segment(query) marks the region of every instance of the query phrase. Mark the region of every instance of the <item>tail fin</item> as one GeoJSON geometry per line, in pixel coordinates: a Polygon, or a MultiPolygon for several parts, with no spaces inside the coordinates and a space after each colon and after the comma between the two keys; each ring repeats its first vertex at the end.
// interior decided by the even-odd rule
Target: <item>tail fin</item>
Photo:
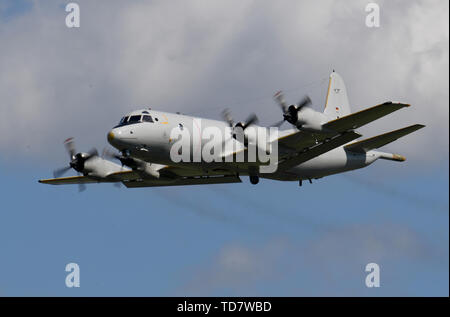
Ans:
{"type": "Polygon", "coordinates": [[[342,78],[339,74],[333,71],[330,76],[328,90],[324,112],[325,115],[331,120],[337,119],[341,117],[345,116],[351,113],[350,107],[347,95],[346,87],[342,78]]]}

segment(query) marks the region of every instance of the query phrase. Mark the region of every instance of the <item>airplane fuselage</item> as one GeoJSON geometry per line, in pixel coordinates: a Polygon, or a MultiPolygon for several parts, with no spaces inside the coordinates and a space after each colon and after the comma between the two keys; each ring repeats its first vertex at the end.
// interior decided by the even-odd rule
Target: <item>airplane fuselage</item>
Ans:
{"type": "MultiPolygon", "coordinates": [[[[201,153],[203,143],[208,142],[215,142],[217,146],[223,148],[228,144],[235,152],[244,151],[245,145],[233,138],[228,122],[202,118],[147,109],[132,112],[123,118],[146,115],[151,118],[144,122],[142,116],[140,122],[122,124],[112,129],[108,134],[108,142],[122,152],[126,151],[128,155],[139,159],[148,162],[166,165],[174,165],[173,157],[171,157],[171,149],[177,139],[173,138],[173,131],[181,129],[190,136],[189,148],[190,160],[177,162],[176,164],[192,170],[200,170],[209,174],[221,173],[225,168],[241,175],[257,174],[261,177],[280,180],[295,180],[319,178],[325,176],[364,167],[372,163],[377,157],[364,153],[355,153],[346,151],[342,146],[300,164],[285,171],[277,171],[273,173],[258,173],[256,167],[259,164],[247,161],[238,163],[234,162],[206,162],[199,154],[195,160],[196,154],[201,153]],[[209,128],[219,129],[222,138],[214,139],[205,138],[204,132],[209,128]]],[[[279,132],[285,134],[291,133],[297,129],[287,129],[279,132]]]]}

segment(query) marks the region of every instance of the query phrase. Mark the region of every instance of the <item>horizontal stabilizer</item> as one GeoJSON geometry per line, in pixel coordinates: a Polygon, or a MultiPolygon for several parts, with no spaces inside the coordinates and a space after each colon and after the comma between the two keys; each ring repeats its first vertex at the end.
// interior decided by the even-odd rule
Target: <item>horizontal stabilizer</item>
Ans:
{"type": "Polygon", "coordinates": [[[377,149],[398,139],[424,127],[425,126],[420,124],[416,124],[411,126],[400,129],[383,134],[367,139],[356,142],[345,146],[345,149],[353,152],[364,153],[373,149],[377,149]]]}
{"type": "Polygon", "coordinates": [[[331,121],[322,126],[334,132],[341,133],[350,130],[356,129],[378,119],[391,113],[404,107],[408,107],[408,104],[387,102],[358,112],[347,115],[331,121]]]}

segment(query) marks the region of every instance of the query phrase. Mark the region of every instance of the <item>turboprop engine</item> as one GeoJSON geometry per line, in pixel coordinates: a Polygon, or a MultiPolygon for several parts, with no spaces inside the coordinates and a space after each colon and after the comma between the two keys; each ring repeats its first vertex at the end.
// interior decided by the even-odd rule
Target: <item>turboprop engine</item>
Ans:
{"type": "Polygon", "coordinates": [[[131,157],[124,152],[122,155],[111,153],[106,150],[104,155],[119,160],[121,164],[127,166],[136,171],[138,171],[145,176],[149,178],[154,178],[159,179],[160,175],[159,171],[155,169],[151,163],[135,158],[131,157]]]}
{"type": "Polygon", "coordinates": [[[281,90],[275,94],[274,98],[277,102],[281,108],[283,113],[283,119],[275,124],[273,125],[279,127],[282,123],[286,121],[295,126],[300,130],[303,130],[311,132],[326,132],[322,126],[327,120],[326,116],[323,113],[316,111],[309,106],[311,103],[310,97],[306,96],[297,104],[293,104],[288,107],[285,101],[281,90]]]}

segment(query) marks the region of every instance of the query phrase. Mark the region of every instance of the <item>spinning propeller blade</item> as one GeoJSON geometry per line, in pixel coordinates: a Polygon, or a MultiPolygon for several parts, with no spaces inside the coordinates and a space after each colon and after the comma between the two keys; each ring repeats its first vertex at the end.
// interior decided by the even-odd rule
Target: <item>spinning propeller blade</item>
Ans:
{"type": "Polygon", "coordinates": [[[272,125],[273,126],[278,127],[282,125],[284,121],[286,121],[294,125],[297,123],[298,119],[298,114],[299,112],[302,108],[311,104],[311,99],[307,96],[306,96],[296,105],[291,105],[287,107],[284,97],[281,91],[278,91],[274,96],[275,101],[278,103],[282,110],[283,114],[283,120],[280,121],[272,125]]]}
{"type": "Polygon", "coordinates": [[[71,166],[67,166],[67,167],[60,168],[53,171],[53,174],[54,178],[58,178],[65,174],[65,173],[71,169],[71,166]]]}
{"type": "MultiPolygon", "coordinates": [[[[97,149],[93,148],[87,153],[77,153],[75,149],[73,138],[72,137],[64,140],[64,145],[66,149],[69,154],[70,158],[69,166],[57,169],[53,171],[54,178],[58,178],[64,174],[72,168],[80,175],[84,172],[84,166],[85,162],[99,155],[97,149]]],[[[79,192],[84,191],[87,187],[83,184],[79,184],[79,192]]]]}

